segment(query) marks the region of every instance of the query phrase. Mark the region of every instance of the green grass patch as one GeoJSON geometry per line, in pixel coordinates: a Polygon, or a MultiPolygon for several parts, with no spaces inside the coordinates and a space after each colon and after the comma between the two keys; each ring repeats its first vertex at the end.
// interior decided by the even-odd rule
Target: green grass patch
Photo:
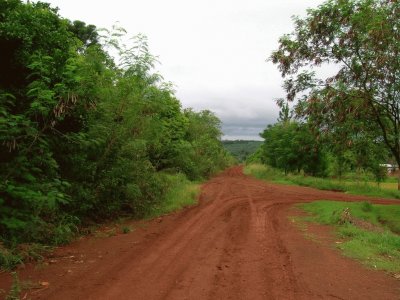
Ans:
{"type": "MultiPolygon", "coordinates": [[[[381,183],[380,183],[379,187],[383,189],[392,190],[397,190],[398,186],[397,180],[396,178],[396,182],[393,182],[393,178],[388,178],[387,180],[389,181],[381,183]]],[[[368,183],[374,186],[378,186],[378,184],[374,182],[370,182],[368,183]]]]}
{"type": "Polygon", "coordinates": [[[21,254],[14,250],[1,247],[0,248],[0,270],[5,270],[9,271],[13,269],[18,265],[23,263],[23,258],[21,254]]]}
{"type": "Polygon", "coordinates": [[[124,234],[127,234],[131,232],[132,232],[132,228],[129,226],[124,226],[121,228],[121,232],[124,234]]]}
{"type": "Polygon", "coordinates": [[[196,204],[198,196],[200,192],[200,184],[195,182],[189,181],[184,174],[165,174],[169,186],[165,195],[161,202],[154,206],[150,212],[147,217],[152,218],[175,211],[179,210],[185,207],[196,204]]]}
{"type": "Polygon", "coordinates": [[[54,249],[50,246],[47,246],[39,244],[31,243],[33,244],[21,244],[15,247],[9,248],[4,247],[0,243],[0,270],[11,271],[17,266],[25,262],[34,261],[43,261],[44,257],[50,253],[54,249]]]}
{"type": "Polygon", "coordinates": [[[381,183],[379,187],[376,182],[365,181],[355,182],[354,179],[345,179],[341,180],[329,178],[320,178],[316,177],[292,174],[285,175],[282,171],[260,164],[251,164],[245,166],[244,171],[245,174],[250,175],[262,180],[271,181],[277,183],[302,186],[311,187],[323,190],[340,191],[356,195],[361,195],[386,198],[400,199],[400,193],[397,189],[397,184],[390,182],[381,183]]]}
{"type": "Polygon", "coordinates": [[[400,234],[400,205],[383,205],[371,204],[368,202],[352,202],[326,201],[317,201],[307,204],[301,205],[302,208],[313,215],[312,220],[322,224],[331,225],[338,224],[341,214],[345,208],[349,208],[351,212],[351,215],[358,219],[363,220],[375,225],[383,227],[388,230],[394,232],[392,233],[400,234]]]}
{"type": "Polygon", "coordinates": [[[373,268],[396,273],[400,272],[400,238],[399,234],[400,224],[400,205],[377,205],[364,202],[351,203],[331,201],[319,201],[300,205],[298,206],[311,215],[304,220],[334,226],[338,237],[342,238],[343,242],[337,245],[343,252],[347,256],[354,258],[373,268]],[[366,222],[365,224],[371,224],[371,229],[367,229],[352,222],[343,222],[342,213],[347,208],[352,218],[366,222]]]}
{"type": "Polygon", "coordinates": [[[244,167],[244,174],[253,176],[258,179],[271,181],[279,183],[288,184],[292,184],[287,176],[283,176],[285,175],[280,171],[262,164],[249,164],[244,167]]]}

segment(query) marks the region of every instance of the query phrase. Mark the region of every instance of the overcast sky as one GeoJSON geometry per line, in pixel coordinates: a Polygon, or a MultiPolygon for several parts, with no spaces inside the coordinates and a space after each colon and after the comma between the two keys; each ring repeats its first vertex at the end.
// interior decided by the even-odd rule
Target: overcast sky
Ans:
{"type": "Polygon", "coordinates": [[[275,65],[266,61],[272,51],[278,47],[278,40],[280,36],[293,30],[292,15],[305,15],[306,9],[316,7],[324,1],[320,0],[154,0],[129,1],[119,0],[42,0],[60,8],[60,16],[74,20],[78,19],[98,27],[110,28],[117,22],[128,31],[129,35],[143,33],[148,36],[151,53],[158,56],[161,63],[157,68],[167,81],[171,81],[176,85],[177,95],[184,107],[191,107],[197,110],[208,109],[214,111],[223,123],[224,139],[260,139],[258,135],[266,126],[276,121],[278,112],[274,99],[285,96],[282,89],[282,79],[275,65]]]}

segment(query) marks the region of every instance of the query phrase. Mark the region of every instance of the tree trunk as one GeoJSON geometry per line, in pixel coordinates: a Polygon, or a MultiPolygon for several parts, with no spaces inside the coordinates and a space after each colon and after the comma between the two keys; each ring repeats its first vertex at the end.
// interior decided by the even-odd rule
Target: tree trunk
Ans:
{"type": "Polygon", "coordinates": [[[397,170],[398,174],[398,190],[400,191],[400,164],[399,167],[398,165],[399,169],[397,170]]]}

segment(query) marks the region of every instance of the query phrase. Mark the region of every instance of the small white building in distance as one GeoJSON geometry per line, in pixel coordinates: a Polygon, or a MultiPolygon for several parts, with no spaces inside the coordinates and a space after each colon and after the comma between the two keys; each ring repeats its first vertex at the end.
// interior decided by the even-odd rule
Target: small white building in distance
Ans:
{"type": "Polygon", "coordinates": [[[390,173],[391,173],[395,172],[398,168],[398,166],[393,164],[380,164],[381,167],[383,167],[387,168],[387,172],[390,173]]]}

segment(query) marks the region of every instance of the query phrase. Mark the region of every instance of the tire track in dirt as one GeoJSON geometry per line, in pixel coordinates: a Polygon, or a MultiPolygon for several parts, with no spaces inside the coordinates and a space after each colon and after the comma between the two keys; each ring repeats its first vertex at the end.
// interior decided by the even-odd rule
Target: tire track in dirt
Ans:
{"type": "MultiPolygon", "coordinates": [[[[36,271],[32,265],[20,271],[21,278],[33,281],[50,281],[49,288],[35,291],[26,297],[34,299],[216,299],[400,299],[400,282],[383,273],[366,269],[356,262],[341,256],[338,251],[320,243],[308,240],[289,220],[290,207],[296,203],[325,199],[344,201],[360,201],[366,198],[308,188],[270,184],[243,175],[241,167],[233,167],[203,185],[199,204],[181,212],[155,220],[147,222],[147,227],[129,234],[102,239],[87,238],[60,249],[57,255],[61,257],[71,254],[85,258],[85,263],[78,265],[66,260],[36,271]]],[[[0,289],[9,287],[10,278],[0,273],[0,289]]],[[[377,203],[400,203],[395,201],[375,199],[377,203]]]]}

